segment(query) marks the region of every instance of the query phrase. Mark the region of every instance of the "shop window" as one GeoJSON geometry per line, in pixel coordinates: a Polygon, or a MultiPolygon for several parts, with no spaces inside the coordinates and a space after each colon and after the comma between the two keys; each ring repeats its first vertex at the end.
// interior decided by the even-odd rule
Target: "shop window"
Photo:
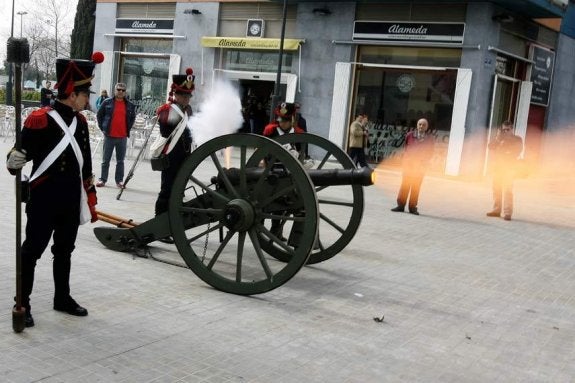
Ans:
{"type": "Polygon", "coordinates": [[[385,64],[387,67],[365,66],[358,66],[356,74],[353,110],[354,115],[361,110],[367,113],[370,119],[369,130],[369,158],[377,162],[384,160],[398,164],[403,153],[404,137],[408,131],[415,128],[418,119],[425,118],[429,121],[431,130],[436,137],[436,147],[432,168],[439,170],[444,168],[449,139],[456,85],[457,69],[460,65],[461,49],[388,46],[361,46],[358,53],[358,61],[362,63],[385,64]],[[437,70],[420,70],[415,67],[437,67],[437,70]]]}
{"type": "Polygon", "coordinates": [[[158,53],[164,53],[168,54],[172,52],[173,44],[172,40],[166,39],[147,39],[127,38],[122,40],[122,50],[126,52],[135,52],[158,53]]]}
{"type": "Polygon", "coordinates": [[[359,62],[366,63],[397,65],[429,66],[450,67],[456,68],[460,66],[461,54],[460,49],[412,47],[388,46],[361,46],[359,52],[359,62]]]}
{"type": "MultiPolygon", "coordinates": [[[[227,49],[223,51],[223,63],[222,67],[227,70],[234,70],[260,72],[277,72],[278,64],[278,55],[276,51],[258,51],[236,50],[227,49]]],[[[284,52],[282,66],[282,72],[290,73],[292,68],[293,54],[284,52]]]]}
{"type": "Polygon", "coordinates": [[[369,115],[370,123],[368,127],[369,133],[369,157],[375,161],[385,160],[398,162],[403,152],[404,138],[406,133],[415,128],[418,119],[425,118],[429,121],[431,130],[436,137],[436,156],[433,167],[440,169],[444,166],[451,127],[452,116],[457,74],[457,70],[412,70],[377,67],[361,67],[356,73],[356,85],[354,105],[353,109],[355,114],[362,111],[369,115]]]}
{"type": "Polygon", "coordinates": [[[120,81],[127,84],[128,93],[127,94],[131,101],[136,104],[139,112],[150,115],[153,115],[158,106],[162,105],[166,101],[167,97],[166,90],[168,85],[169,75],[169,54],[172,50],[172,41],[160,39],[138,39],[131,38],[122,40],[122,51],[127,53],[122,53],[120,57],[120,72],[119,77],[120,81]],[[158,54],[166,53],[165,57],[155,55],[150,57],[149,53],[158,54]]]}

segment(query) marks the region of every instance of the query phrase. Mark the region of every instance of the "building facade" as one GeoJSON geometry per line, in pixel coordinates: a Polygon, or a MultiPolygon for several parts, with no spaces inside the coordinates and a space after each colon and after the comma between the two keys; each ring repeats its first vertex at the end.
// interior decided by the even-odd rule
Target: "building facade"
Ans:
{"type": "Polygon", "coordinates": [[[192,103],[197,107],[216,79],[223,77],[236,83],[243,101],[246,119],[256,126],[256,133],[269,119],[272,97],[299,102],[310,132],[323,136],[346,149],[349,124],[360,111],[370,116],[369,156],[375,162],[398,163],[405,132],[414,127],[418,118],[427,117],[436,137],[436,151],[432,167],[438,172],[448,175],[480,176],[486,173],[488,158],[487,145],[501,121],[511,120],[525,141],[524,156],[534,167],[559,150],[567,153],[573,150],[573,144],[564,139],[560,145],[545,138],[557,131],[575,132],[575,102],[573,96],[575,37],[575,4],[562,0],[500,1],[334,2],[288,1],[284,18],[283,1],[250,1],[146,2],[97,0],[94,49],[105,52],[106,60],[98,69],[94,84],[108,90],[118,81],[127,83],[131,98],[146,112],[166,101],[171,75],[192,66],[196,75],[196,90],[192,103]],[[282,62],[279,89],[275,89],[280,56],[282,62]]]}

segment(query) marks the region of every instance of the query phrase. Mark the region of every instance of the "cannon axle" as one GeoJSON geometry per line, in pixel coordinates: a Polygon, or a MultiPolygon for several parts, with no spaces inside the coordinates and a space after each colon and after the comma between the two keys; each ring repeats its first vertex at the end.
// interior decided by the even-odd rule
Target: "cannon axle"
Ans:
{"type": "Polygon", "coordinates": [[[236,199],[229,202],[224,211],[223,222],[225,226],[231,230],[238,231],[247,231],[254,223],[255,214],[253,206],[247,201],[243,199],[236,199]]]}

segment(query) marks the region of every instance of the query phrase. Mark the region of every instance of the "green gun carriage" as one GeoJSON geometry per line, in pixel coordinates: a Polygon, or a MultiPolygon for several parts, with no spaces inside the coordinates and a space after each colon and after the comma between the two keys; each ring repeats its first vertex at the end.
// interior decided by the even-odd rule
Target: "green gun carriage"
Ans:
{"type": "Polygon", "coordinates": [[[230,293],[244,295],[263,293],[279,287],[290,279],[305,265],[324,261],[339,253],[353,238],[360,224],[364,206],[363,186],[373,185],[373,170],[367,168],[357,169],[347,154],[331,142],[319,136],[311,134],[285,134],[274,140],[251,134],[231,134],[212,139],[194,150],[181,167],[175,180],[170,198],[168,211],[140,224],[130,224],[125,227],[96,227],[94,231],[97,238],[108,248],[119,251],[129,251],[171,236],[179,253],[189,268],[199,277],[214,288],[230,293]],[[315,160],[304,160],[301,149],[294,157],[292,148],[308,146],[315,160]]]}

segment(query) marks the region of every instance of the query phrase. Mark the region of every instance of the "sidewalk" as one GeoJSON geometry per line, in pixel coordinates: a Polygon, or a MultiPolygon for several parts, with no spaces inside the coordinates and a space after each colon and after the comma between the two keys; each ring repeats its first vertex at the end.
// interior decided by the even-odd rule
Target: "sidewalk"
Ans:
{"type": "MultiPolygon", "coordinates": [[[[0,381],[5,382],[298,382],[572,382],[575,378],[575,221],[575,183],[557,179],[516,181],[516,207],[512,222],[484,216],[491,206],[490,182],[467,182],[431,176],[424,180],[420,201],[420,216],[392,212],[401,173],[387,169],[378,171],[378,186],[365,188],[366,205],[360,230],[344,251],[328,261],[303,268],[290,282],[268,293],[245,298],[213,290],[188,269],[105,249],[93,236],[93,225],[81,226],[72,263],[72,291],[75,298],[90,311],[87,318],[70,317],[51,308],[53,289],[49,250],[38,263],[32,305],[36,326],[16,335],[10,325],[14,290],[14,212],[13,179],[6,170],[0,171],[0,241],[0,267],[5,271],[0,283],[0,381]]],[[[160,182],[158,172],[152,172],[148,161],[142,162],[119,201],[116,187],[98,188],[99,209],[139,221],[150,219],[160,182]]],[[[171,245],[154,244],[151,250],[156,257],[175,262],[182,260],[171,245]]],[[[6,153],[11,143],[0,141],[0,153],[6,153]]],[[[99,159],[95,157],[95,172],[99,173],[99,159]]]]}

